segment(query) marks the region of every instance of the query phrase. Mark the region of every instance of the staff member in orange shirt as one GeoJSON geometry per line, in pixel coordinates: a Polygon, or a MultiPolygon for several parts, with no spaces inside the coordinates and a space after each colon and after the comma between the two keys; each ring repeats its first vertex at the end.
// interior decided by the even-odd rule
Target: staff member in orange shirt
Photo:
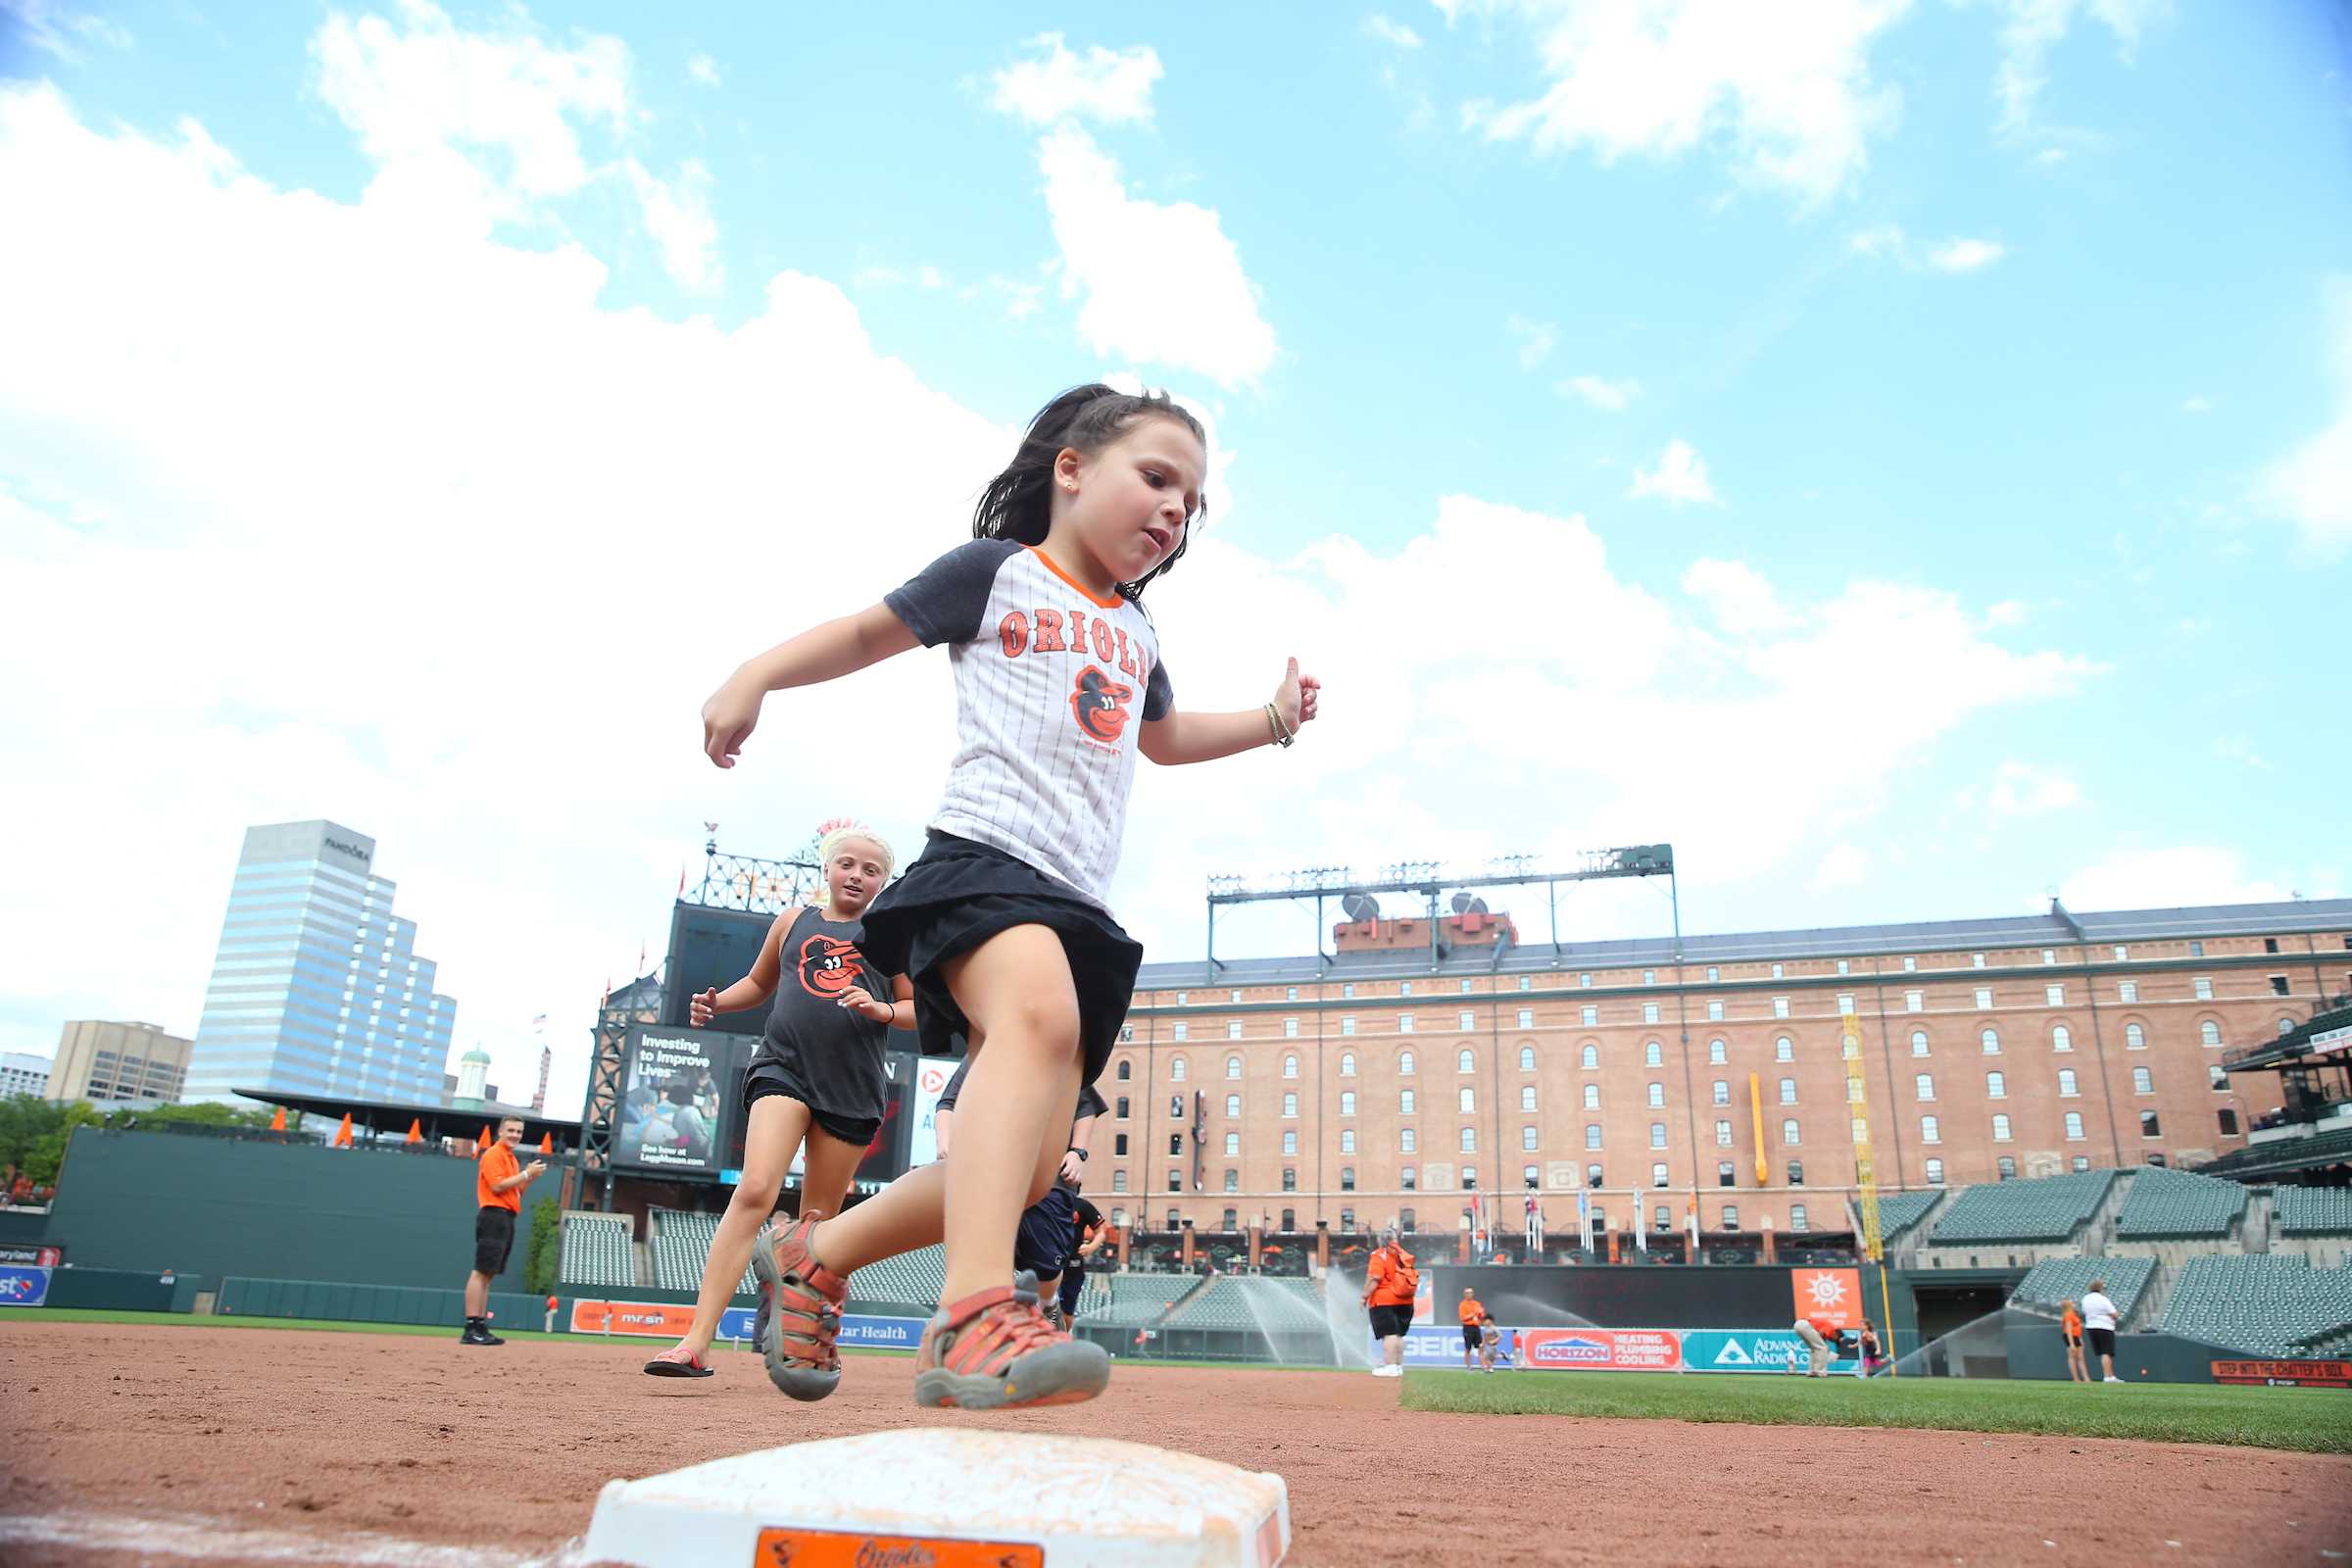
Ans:
{"type": "MultiPolygon", "coordinates": [[[[1793,1330],[1806,1347],[1809,1358],[1807,1375],[1811,1377],[1826,1377],[1836,1354],[1833,1347],[1840,1336],[1840,1330],[1832,1319],[1799,1317],[1793,1324],[1793,1330]]],[[[1796,1370],[1791,1362],[1790,1371],[1796,1370]]]]}
{"type": "Polygon", "coordinates": [[[1476,1298],[1473,1288],[1465,1287],[1456,1312],[1463,1334],[1463,1362],[1465,1369],[1471,1369],[1483,1348],[1483,1322],[1487,1311],[1476,1298]]]}
{"type": "Polygon", "coordinates": [[[2083,1353],[2083,1321],[2074,1298],[2068,1298],[2064,1303],[2061,1323],[2070,1377],[2071,1381],[2085,1383],[2092,1381],[2088,1376],[2083,1353]]]}
{"type": "Polygon", "coordinates": [[[1392,1225],[1381,1232],[1381,1244],[1370,1259],[1364,1300],[1370,1312],[1372,1332],[1382,1347],[1383,1364],[1372,1369],[1375,1376],[1401,1378],[1404,1336],[1412,1320],[1419,1278],[1412,1255],[1401,1247],[1396,1229],[1392,1225]]]}
{"type": "Polygon", "coordinates": [[[506,1342],[489,1331],[487,1298],[492,1279],[505,1268],[513,1244],[523,1189],[547,1168],[544,1160],[534,1159],[527,1167],[519,1166],[514,1151],[525,1129],[521,1118],[510,1117],[501,1121],[497,1140],[478,1158],[474,1264],[465,1287],[466,1325],[460,1343],[471,1346],[498,1346],[506,1342]]]}

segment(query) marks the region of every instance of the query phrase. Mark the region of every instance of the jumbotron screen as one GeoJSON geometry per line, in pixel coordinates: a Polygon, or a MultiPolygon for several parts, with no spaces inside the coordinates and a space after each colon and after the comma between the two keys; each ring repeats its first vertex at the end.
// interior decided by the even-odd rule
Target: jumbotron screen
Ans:
{"type": "MultiPolygon", "coordinates": [[[[735,1181],[743,1168],[749,1112],[741,1098],[745,1072],[760,1043],[758,1037],[720,1030],[642,1025],[630,1028],[623,1042],[620,1102],[612,1156],[615,1167],[681,1180],[735,1181]]],[[[881,1126],[857,1168],[854,1180],[869,1184],[889,1182],[907,1168],[913,1119],[907,1113],[918,1071],[915,1055],[894,1051],[884,1056],[887,1090],[881,1126]]],[[[796,1155],[790,1170],[797,1177],[803,1163],[796,1155]]]]}

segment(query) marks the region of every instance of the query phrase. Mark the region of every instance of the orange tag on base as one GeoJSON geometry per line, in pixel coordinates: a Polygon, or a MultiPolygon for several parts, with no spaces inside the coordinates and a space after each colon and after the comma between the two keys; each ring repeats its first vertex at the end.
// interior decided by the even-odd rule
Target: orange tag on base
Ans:
{"type": "Polygon", "coordinates": [[[774,1528],[762,1528],[756,1544],[753,1568],[1044,1568],[1044,1548],[1033,1544],[877,1536],[860,1533],[774,1528]]]}

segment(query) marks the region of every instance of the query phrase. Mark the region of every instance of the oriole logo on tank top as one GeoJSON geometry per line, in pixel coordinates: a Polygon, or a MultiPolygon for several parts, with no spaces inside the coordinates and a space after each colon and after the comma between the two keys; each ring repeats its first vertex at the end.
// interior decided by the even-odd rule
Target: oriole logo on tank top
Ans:
{"type": "Polygon", "coordinates": [[[837,1000],[855,986],[863,960],[858,949],[851,943],[817,932],[807,937],[801,945],[797,969],[800,982],[808,995],[824,1000],[837,1000]]]}

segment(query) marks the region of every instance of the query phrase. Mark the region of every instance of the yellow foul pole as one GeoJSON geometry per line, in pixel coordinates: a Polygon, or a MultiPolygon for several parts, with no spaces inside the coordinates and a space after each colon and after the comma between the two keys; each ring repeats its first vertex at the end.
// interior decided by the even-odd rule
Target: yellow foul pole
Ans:
{"type": "Polygon", "coordinates": [[[1845,1071],[1864,1257],[1878,1267],[1886,1328],[1883,1344],[1887,1348],[1889,1374],[1895,1375],[1896,1359],[1891,1353],[1893,1343],[1891,1305],[1888,1295],[1878,1194],[1872,1157],[1860,1027],[1856,1015],[1849,1011],[1841,1015],[1841,1051],[1845,1071]]]}

